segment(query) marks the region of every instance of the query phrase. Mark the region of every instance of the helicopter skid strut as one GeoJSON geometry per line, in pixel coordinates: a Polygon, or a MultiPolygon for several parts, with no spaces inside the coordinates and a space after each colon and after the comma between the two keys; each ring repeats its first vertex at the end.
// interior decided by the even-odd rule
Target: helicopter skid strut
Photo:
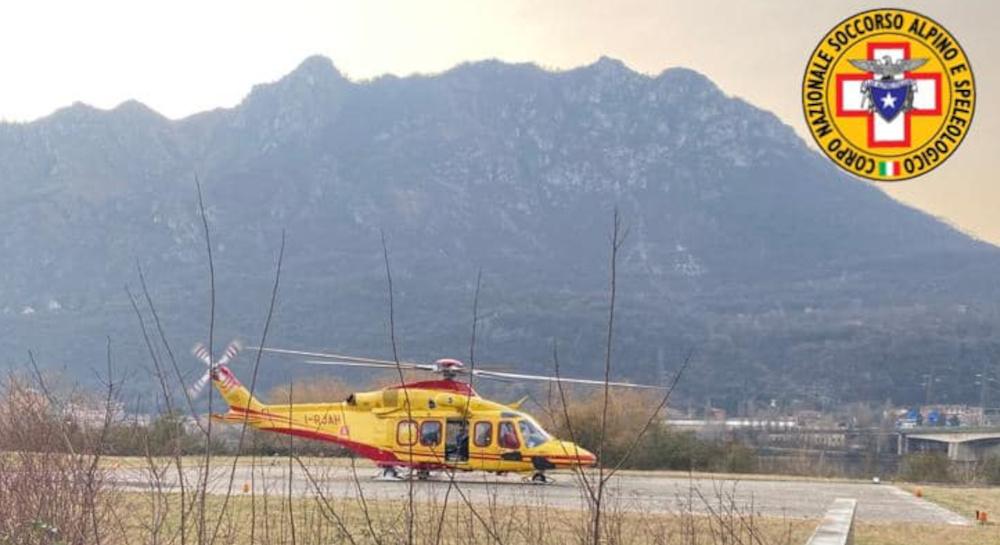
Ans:
{"type": "Polygon", "coordinates": [[[434,480],[433,475],[429,469],[410,469],[405,473],[401,473],[396,466],[384,466],[378,474],[373,479],[377,481],[396,481],[417,480],[421,481],[434,480]]]}
{"type": "MultiPolygon", "coordinates": [[[[386,466],[381,469],[381,472],[373,478],[377,481],[395,481],[393,482],[412,480],[426,481],[433,480],[437,480],[429,469],[411,469],[405,474],[400,473],[397,467],[393,466],[386,466]]],[[[537,471],[530,476],[523,476],[523,482],[535,485],[550,485],[557,481],[541,471],[537,471]]]]}

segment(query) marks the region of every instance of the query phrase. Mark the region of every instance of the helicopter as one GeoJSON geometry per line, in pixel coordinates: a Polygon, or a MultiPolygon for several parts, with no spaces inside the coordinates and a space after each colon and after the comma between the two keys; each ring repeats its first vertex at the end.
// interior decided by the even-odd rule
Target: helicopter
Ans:
{"type": "MultiPolygon", "coordinates": [[[[500,474],[520,474],[534,483],[550,483],[547,470],[595,467],[598,457],[579,445],[552,437],[532,416],[520,408],[527,398],[506,404],[483,398],[461,377],[505,381],[527,381],[582,384],[605,386],[604,381],[505,372],[465,366],[460,360],[445,358],[428,363],[388,360],[290,349],[250,347],[263,353],[297,358],[314,365],[428,372],[440,378],[408,382],[372,391],[351,393],[343,402],[264,404],[243,386],[228,367],[242,348],[237,341],[231,342],[218,360],[213,362],[205,345],[197,344],[191,352],[209,368],[189,390],[189,396],[196,397],[210,380],[228,406],[228,412],[211,416],[218,421],[246,425],[261,430],[334,443],[374,462],[380,469],[379,480],[402,480],[399,469],[406,468],[419,480],[429,479],[432,471],[479,471],[500,474]]],[[[620,382],[607,382],[610,387],[660,389],[664,387],[620,382]]]]}

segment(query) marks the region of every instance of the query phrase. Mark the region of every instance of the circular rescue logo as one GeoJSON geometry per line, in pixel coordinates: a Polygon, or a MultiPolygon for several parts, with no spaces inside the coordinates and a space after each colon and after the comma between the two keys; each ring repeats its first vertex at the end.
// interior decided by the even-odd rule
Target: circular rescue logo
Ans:
{"type": "Polygon", "coordinates": [[[803,78],[802,97],[806,122],[819,148],[844,170],[875,181],[899,181],[913,178],[931,171],[951,156],[967,134],[973,118],[975,103],[975,84],[971,65],[955,37],[937,22],[921,14],[901,9],[877,9],[857,14],[837,24],[819,43],[812,53],[803,78]]]}

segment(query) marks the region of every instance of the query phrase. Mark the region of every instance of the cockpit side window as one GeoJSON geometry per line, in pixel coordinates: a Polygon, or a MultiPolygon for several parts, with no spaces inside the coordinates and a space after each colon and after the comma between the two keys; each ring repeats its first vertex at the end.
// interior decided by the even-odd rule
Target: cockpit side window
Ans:
{"type": "Polygon", "coordinates": [[[544,443],[549,440],[549,436],[538,426],[534,424],[531,420],[526,419],[522,419],[517,422],[527,448],[534,448],[544,443]]]}
{"type": "Polygon", "coordinates": [[[499,423],[498,432],[498,443],[501,448],[512,449],[516,449],[520,448],[520,442],[516,434],[514,425],[512,421],[504,420],[499,423]]]}
{"type": "Polygon", "coordinates": [[[492,423],[486,421],[476,422],[474,429],[474,444],[478,447],[489,447],[492,443],[492,423]]]}

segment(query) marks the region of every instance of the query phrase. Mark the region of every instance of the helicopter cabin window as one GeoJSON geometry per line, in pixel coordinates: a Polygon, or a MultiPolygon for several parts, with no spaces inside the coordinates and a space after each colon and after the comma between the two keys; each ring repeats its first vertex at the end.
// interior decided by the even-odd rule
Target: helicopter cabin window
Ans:
{"type": "Polygon", "coordinates": [[[478,447],[489,447],[492,443],[492,422],[476,422],[474,430],[474,444],[478,447]]]}
{"type": "Polygon", "coordinates": [[[411,446],[415,444],[417,439],[417,427],[416,422],[409,420],[399,421],[396,434],[397,444],[404,446],[411,446]]]}
{"type": "Polygon", "coordinates": [[[540,427],[534,424],[531,420],[525,419],[520,419],[518,423],[521,435],[524,439],[527,448],[534,448],[548,441],[549,437],[540,427]]]}
{"type": "Polygon", "coordinates": [[[420,444],[423,446],[432,447],[441,443],[441,434],[442,426],[440,421],[432,420],[422,422],[420,429],[420,444]]]}
{"type": "Polygon", "coordinates": [[[520,447],[520,442],[516,434],[513,422],[504,420],[499,423],[498,432],[498,443],[501,448],[516,449],[520,447]]]}

